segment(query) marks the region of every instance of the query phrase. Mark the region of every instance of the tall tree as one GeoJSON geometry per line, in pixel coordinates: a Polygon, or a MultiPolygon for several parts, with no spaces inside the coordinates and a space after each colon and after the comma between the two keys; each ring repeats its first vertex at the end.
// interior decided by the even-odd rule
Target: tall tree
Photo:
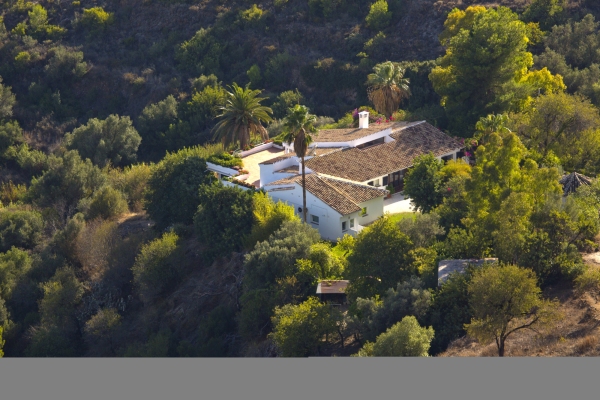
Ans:
{"type": "Polygon", "coordinates": [[[444,162],[438,159],[431,153],[416,157],[413,168],[409,171],[405,179],[404,193],[412,199],[415,209],[424,213],[428,213],[434,208],[441,204],[443,198],[441,190],[443,182],[443,178],[440,172],[444,166],[444,162]]]}
{"type": "Polygon", "coordinates": [[[495,341],[497,346],[499,357],[505,356],[505,342],[510,335],[519,330],[540,328],[556,320],[560,315],[557,311],[557,302],[541,299],[541,291],[537,284],[535,274],[530,270],[520,268],[514,265],[497,266],[492,265],[477,271],[469,284],[468,289],[473,316],[470,323],[465,325],[468,335],[476,338],[483,343],[495,341]]]}
{"type": "Polygon", "coordinates": [[[368,98],[374,105],[376,110],[381,113],[385,114],[387,118],[391,117],[393,113],[397,110],[402,100],[410,96],[409,79],[404,77],[405,70],[397,63],[387,61],[373,67],[374,73],[369,74],[367,82],[368,88],[368,98]]]}
{"type": "Polygon", "coordinates": [[[290,108],[284,123],[284,136],[283,140],[289,144],[293,142],[296,155],[301,158],[302,174],[303,200],[303,220],[306,224],[306,196],[305,173],[305,157],[310,144],[312,143],[313,139],[310,133],[316,132],[314,125],[316,121],[316,116],[309,114],[309,110],[306,106],[297,104],[294,108],[290,108]]]}
{"type": "Polygon", "coordinates": [[[268,140],[268,133],[261,123],[266,123],[272,121],[272,109],[259,103],[266,98],[258,97],[262,90],[252,90],[247,86],[243,88],[234,83],[226,93],[225,105],[218,109],[222,112],[216,117],[221,119],[214,128],[214,138],[219,139],[226,145],[237,141],[242,149],[246,147],[250,142],[251,134],[260,135],[264,140],[268,140]]]}
{"type": "Polygon", "coordinates": [[[450,119],[450,127],[458,133],[467,137],[471,135],[476,122],[481,116],[496,112],[517,111],[525,106],[537,92],[552,92],[566,89],[560,75],[553,76],[546,68],[536,71],[529,71],[533,64],[533,55],[527,51],[529,29],[524,22],[520,21],[518,15],[505,7],[490,8],[470,7],[463,11],[456,9],[449,14],[445,24],[445,29],[440,38],[442,43],[446,48],[446,54],[437,60],[438,66],[431,71],[430,78],[435,90],[442,98],[442,104],[445,108],[450,119]]]}

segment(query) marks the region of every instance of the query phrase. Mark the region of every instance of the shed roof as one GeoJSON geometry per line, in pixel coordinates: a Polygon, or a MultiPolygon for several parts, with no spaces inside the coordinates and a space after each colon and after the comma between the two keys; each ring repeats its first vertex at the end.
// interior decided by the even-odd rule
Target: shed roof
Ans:
{"type": "Polygon", "coordinates": [[[316,294],[336,294],[345,293],[347,287],[350,281],[347,280],[328,280],[319,282],[317,287],[316,294]]]}
{"type": "Polygon", "coordinates": [[[451,273],[456,272],[462,273],[466,268],[469,265],[481,266],[485,263],[493,263],[499,260],[496,258],[485,258],[483,259],[457,259],[441,260],[438,265],[438,285],[440,285],[446,281],[451,273]]]}

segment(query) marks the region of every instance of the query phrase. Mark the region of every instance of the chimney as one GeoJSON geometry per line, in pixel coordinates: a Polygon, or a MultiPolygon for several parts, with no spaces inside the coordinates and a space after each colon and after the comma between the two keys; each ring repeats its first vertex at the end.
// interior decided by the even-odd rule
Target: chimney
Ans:
{"type": "Polygon", "coordinates": [[[368,128],[369,126],[369,112],[367,111],[363,111],[358,113],[359,119],[359,128],[361,129],[368,128]]]}

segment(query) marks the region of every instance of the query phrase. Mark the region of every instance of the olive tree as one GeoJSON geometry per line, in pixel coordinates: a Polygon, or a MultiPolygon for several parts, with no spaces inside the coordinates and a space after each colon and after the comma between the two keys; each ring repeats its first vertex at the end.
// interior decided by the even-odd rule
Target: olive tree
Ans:
{"type": "Polygon", "coordinates": [[[473,315],[470,323],[465,325],[466,333],[483,343],[496,342],[499,357],[505,356],[505,343],[509,336],[515,332],[524,329],[535,330],[547,326],[560,317],[557,308],[559,303],[541,298],[541,291],[537,284],[537,280],[533,271],[513,265],[507,265],[499,266],[491,265],[476,271],[468,287],[470,305],[473,315]]]}

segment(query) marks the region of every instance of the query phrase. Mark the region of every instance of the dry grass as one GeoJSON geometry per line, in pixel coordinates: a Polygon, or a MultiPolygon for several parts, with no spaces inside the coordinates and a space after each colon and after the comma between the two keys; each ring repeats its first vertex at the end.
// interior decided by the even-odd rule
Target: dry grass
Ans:
{"type": "MultiPolygon", "coordinates": [[[[505,356],[512,357],[529,357],[533,356],[548,357],[593,356],[600,356],[600,303],[596,297],[587,292],[580,295],[567,285],[546,290],[545,295],[550,298],[558,298],[564,318],[549,331],[542,335],[532,331],[525,330],[516,332],[507,339],[506,344],[505,356]]],[[[498,355],[495,343],[483,345],[472,339],[465,337],[453,341],[444,353],[440,354],[441,357],[494,357],[498,355]]]]}
{"type": "Polygon", "coordinates": [[[578,354],[583,354],[588,353],[595,349],[597,349],[596,348],[598,344],[598,338],[596,335],[592,334],[592,335],[585,336],[585,337],[579,340],[575,346],[575,349],[578,354]]]}

